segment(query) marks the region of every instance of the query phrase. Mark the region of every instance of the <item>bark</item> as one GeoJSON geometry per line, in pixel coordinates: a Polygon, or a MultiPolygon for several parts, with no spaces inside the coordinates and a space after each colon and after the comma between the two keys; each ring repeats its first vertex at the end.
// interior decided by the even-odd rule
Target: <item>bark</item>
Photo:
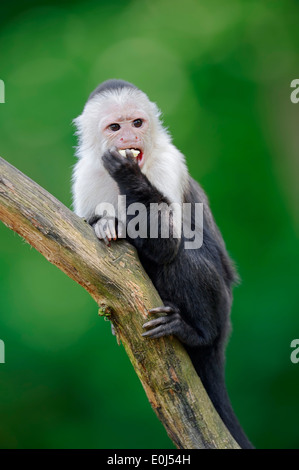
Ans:
{"type": "Polygon", "coordinates": [[[122,342],[152,406],[176,446],[182,449],[209,448],[239,448],[216,412],[198,377],[184,348],[175,338],[147,339],[142,337],[142,325],[148,318],[147,309],[162,305],[162,301],[142,267],[133,247],[126,242],[119,240],[109,248],[97,240],[91,227],[67,208],[53,196],[0,157],[0,219],[10,228],[16,232],[35,248],[52,263],[87,290],[99,306],[101,315],[107,316],[114,326],[118,340],[122,342]]]}

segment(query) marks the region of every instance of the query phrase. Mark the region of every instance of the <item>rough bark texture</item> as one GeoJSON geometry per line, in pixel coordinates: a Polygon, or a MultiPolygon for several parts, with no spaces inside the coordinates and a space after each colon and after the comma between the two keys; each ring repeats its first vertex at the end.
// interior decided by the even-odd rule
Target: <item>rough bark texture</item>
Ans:
{"type": "Polygon", "coordinates": [[[154,410],[166,429],[169,436],[177,447],[184,449],[207,448],[239,448],[213,407],[182,345],[174,338],[165,338],[150,340],[142,337],[142,325],[148,318],[147,309],[162,305],[161,300],[141,265],[134,249],[126,241],[118,241],[109,248],[97,240],[91,227],[82,219],[78,217],[50,194],[0,157],[0,218],[6,225],[24,238],[44,256],[87,290],[100,307],[100,314],[108,316],[115,328],[117,336],[124,346],[154,410]]]}

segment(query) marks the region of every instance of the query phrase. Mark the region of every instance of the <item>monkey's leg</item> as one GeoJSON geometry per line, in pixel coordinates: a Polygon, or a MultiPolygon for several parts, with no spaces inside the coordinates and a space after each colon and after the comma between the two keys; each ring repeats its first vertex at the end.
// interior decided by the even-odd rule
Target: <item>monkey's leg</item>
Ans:
{"type": "Polygon", "coordinates": [[[152,338],[159,338],[163,336],[172,335],[177,336],[180,341],[189,346],[199,346],[204,344],[204,340],[194,328],[185,322],[181,316],[179,309],[169,306],[164,306],[150,309],[149,313],[164,313],[168,314],[147,322],[143,325],[143,328],[150,328],[149,330],[142,334],[142,336],[152,338]]]}

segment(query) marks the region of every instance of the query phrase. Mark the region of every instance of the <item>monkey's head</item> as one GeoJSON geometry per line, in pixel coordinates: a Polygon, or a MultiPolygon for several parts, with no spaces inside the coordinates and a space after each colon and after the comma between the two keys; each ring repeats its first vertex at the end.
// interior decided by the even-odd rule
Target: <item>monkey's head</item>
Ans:
{"type": "Polygon", "coordinates": [[[120,150],[130,149],[139,150],[135,153],[139,167],[148,166],[148,162],[160,143],[164,144],[167,134],[163,128],[159,118],[161,113],[155,103],[151,102],[145,94],[131,83],[120,80],[109,80],[99,85],[90,95],[81,115],[74,120],[79,138],[79,156],[87,155],[91,158],[97,159],[101,165],[101,157],[105,151],[114,147],[120,150]]]}

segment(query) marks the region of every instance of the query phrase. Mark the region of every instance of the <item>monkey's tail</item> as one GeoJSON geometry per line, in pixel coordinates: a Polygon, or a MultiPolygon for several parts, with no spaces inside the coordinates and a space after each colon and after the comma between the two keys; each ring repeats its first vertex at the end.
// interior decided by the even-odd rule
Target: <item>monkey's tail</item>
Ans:
{"type": "Polygon", "coordinates": [[[202,347],[200,350],[196,349],[190,350],[188,351],[197,372],[215,408],[231,434],[242,449],[254,449],[254,447],[248,439],[241,426],[234,412],[225,386],[224,369],[224,364],[215,351],[204,351],[202,347]]]}

